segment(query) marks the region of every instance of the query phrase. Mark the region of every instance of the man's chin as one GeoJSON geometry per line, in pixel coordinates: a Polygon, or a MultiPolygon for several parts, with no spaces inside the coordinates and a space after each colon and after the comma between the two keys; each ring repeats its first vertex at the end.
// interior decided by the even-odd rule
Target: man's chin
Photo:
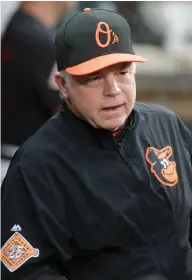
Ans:
{"type": "Polygon", "coordinates": [[[110,131],[114,131],[120,127],[123,126],[126,120],[126,117],[122,117],[124,118],[120,118],[112,120],[108,120],[103,122],[100,127],[102,127],[102,128],[110,131]]]}

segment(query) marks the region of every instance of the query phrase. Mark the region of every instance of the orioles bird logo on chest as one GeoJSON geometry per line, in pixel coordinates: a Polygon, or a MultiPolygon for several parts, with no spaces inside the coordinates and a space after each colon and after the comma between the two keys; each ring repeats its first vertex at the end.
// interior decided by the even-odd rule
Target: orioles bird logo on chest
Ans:
{"type": "Polygon", "coordinates": [[[164,148],[160,150],[159,150],[153,147],[148,147],[146,151],[145,156],[146,161],[150,164],[150,170],[152,174],[156,177],[156,179],[164,185],[170,187],[174,187],[178,182],[178,176],[176,168],[176,163],[169,158],[173,155],[172,147],[168,146],[164,148]]]}

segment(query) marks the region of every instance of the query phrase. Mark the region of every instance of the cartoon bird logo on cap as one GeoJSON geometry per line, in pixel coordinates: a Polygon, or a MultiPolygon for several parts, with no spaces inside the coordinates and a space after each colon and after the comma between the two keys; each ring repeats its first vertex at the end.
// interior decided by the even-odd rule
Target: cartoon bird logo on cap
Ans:
{"type": "Polygon", "coordinates": [[[173,187],[178,183],[178,176],[176,168],[176,164],[175,162],[170,160],[171,155],[172,157],[173,152],[171,147],[169,146],[168,146],[164,148],[160,150],[159,150],[153,147],[149,147],[147,148],[145,156],[146,160],[150,165],[151,169],[150,170],[154,175],[159,182],[166,186],[173,187]]]}

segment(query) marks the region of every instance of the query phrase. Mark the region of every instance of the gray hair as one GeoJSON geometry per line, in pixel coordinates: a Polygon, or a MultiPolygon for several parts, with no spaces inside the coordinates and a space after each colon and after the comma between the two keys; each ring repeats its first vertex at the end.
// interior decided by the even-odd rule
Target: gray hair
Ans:
{"type": "Polygon", "coordinates": [[[136,73],[136,62],[132,62],[133,72],[135,75],[136,73]]]}
{"type": "Polygon", "coordinates": [[[65,78],[66,83],[70,82],[69,81],[69,77],[70,73],[69,75],[65,70],[61,70],[60,73],[61,76],[64,80],[65,78]]]}
{"type": "Polygon", "coordinates": [[[69,75],[65,70],[61,70],[60,73],[61,77],[65,79],[66,81],[68,79],[69,75]]]}

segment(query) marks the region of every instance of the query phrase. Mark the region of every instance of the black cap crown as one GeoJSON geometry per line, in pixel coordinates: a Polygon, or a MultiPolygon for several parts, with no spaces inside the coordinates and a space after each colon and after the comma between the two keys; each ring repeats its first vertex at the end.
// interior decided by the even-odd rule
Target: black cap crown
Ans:
{"type": "MultiPolygon", "coordinates": [[[[132,47],[131,32],[128,22],[120,15],[112,11],[100,9],[91,9],[87,8],[82,12],[76,14],[66,23],[61,27],[56,37],[56,57],[58,68],[58,70],[71,69],[76,66],[94,59],[111,54],[125,54],[134,55],[136,60],[137,60],[132,47]]],[[[82,72],[88,72],[92,69],[86,69],[82,72]]],[[[86,64],[84,64],[85,68],[86,64]]]]}

